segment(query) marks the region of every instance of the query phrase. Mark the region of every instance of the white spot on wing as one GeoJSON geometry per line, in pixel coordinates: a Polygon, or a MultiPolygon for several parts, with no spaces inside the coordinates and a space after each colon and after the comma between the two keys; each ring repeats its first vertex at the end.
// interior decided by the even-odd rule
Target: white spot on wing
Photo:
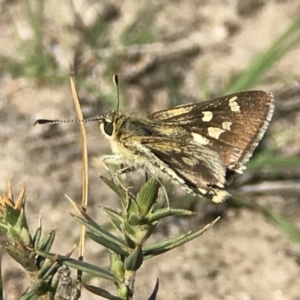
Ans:
{"type": "Polygon", "coordinates": [[[216,139],[219,139],[220,136],[225,130],[214,127],[208,127],[208,132],[209,136],[210,136],[216,139]]]}
{"type": "Polygon", "coordinates": [[[203,114],[202,121],[204,122],[208,122],[212,120],[213,116],[213,113],[209,111],[204,111],[202,112],[203,114]]]}
{"type": "Polygon", "coordinates": [[[208,193],[207,192],[205,189],[199,188],[198,187],[198,191],[202,194],[204,195],[208,193]]]}
{"type": "Polygon", "coordinates": [[[246,166],[241,166],[239,169],[235,170],[236,173],[243,174],[243,173],[246,169],[246,166]]]}
{"type": "Polygon", "coordinates": [[[223,122],[222,124],[222,128],[229,131],[231,127],[232,123],[233,122],[223,122]]]}
{"type": "Polygon", "coordinates": [[[203,136],[199,134],[195,133],[192,133],[193,139],[194,142],[201,145],[207,145],[209,144],[209,140],[203,136]]]}
{"type": "Polygon", "coordinates": [[[224,190],[218,190],[214,196],[213,195],[212,201],[216,203],[220,203],[225,201],[226,199],[230,197],[230,194],[224,190]]]}
{"type": "Polygon", "coordinates": [[[239,98],[236,96],[235,96],[229,99],[229,105],[231,109],[231,111],[235,112],[239,112],[240,111],[240,107],[236,100],[239,98]]]}

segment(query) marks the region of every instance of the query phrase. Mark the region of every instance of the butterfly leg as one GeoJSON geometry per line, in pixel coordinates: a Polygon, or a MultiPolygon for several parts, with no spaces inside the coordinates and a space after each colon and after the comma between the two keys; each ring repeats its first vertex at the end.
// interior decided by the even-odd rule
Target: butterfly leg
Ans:
{"type": "Polygon", "coordinates": [[[121,169],[118,170],[113,173],[113,175],[117,177],[118,176],[132,172],[138,169],[138,168],[134,166],[128,167],[123,167],[123,165],[122,161],[120,157],[116,155],[105,155],[100,157],[100,160],[102,164],[107,171],[111,171],[110,170],[107,165],[107,163],[110,164],[119,164],[121,165],[121,169]]]}
{"type": "MultiPolygon", "coordinates": [[[[136,166],[124,167],[120,169],[113,173],[112,173],[106,163],[111,164],[118,164],[123,165],[121,157],[120,157],[116,155],[105,155],[100,157],[100,160],[105,169],[109,172],[113,180],[117,180],[118,183],[126,190],[126,189],[119,179],[118,176],[119,176],[133,172],[140,169],[142,169],[136,166]]],[[[170,209],[170,204],[168,196],[165,188],[161,179],[154,175],[153,175],[160,185],[162,189],[163,193],[165,197],[168,208],[170,209]]],[[[146,182],[148,179],[148,175],[150,175],[146,172],[145,171],[146,177],[146,182]]]]}
{"type": "Polygon", "coordinates": [[[120,157],[117,155],[104,155],[99,157],[101,163],[105,169],[109,172],[110,176],[113,181],[118,183],[124,190],[127,190],[122,183],[118,177],[119,176],[115,173],[117,172],[111,172],[110,168],[106,165],[109,164],[122,164],[121,157],[120,157]]]}
{"type": "Polygon", "coordinates": [[[101,163],[106,170],[110,173],[111,177],[115,177],[115,178],[119,175],[115,173],[119,172],[117,171],[113,173],[112,173],[110,169],[107,165],[108,164],[118,164],[122,165],[122,161],[120,156],[116,155],[104,155],[99,157],[101,163]]]}
{"type": "Polygon", "coordinates": [[[165,198],[165,200],[167,204],[168,209],[170,212],[170,203],[168,195],[165,187],[161,179],[155,176],[155,178],[160,185],[161,188],[165,198]]]}
{"type": "Polygon", "coordinates": [[[120,156],[116,155],[102,155],[104,156],[100,156],[99,158],[102,164],[106,170],[110,170],[109,169],[106,164],[122,164],[122,160],[120,156]]]}
{"type": "Polygon", "coordinates": [[[131,167],[124,167],[116,171],[115,174],[118,176],[122,175],[138,170],[137,167],[133,166],[131,167]]]}

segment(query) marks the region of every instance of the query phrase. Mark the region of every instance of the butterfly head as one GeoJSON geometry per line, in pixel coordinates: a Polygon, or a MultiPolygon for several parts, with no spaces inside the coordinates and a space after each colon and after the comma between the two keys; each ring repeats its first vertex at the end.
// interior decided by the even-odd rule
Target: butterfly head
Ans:
{"type": "Polygon", "coordinates": [[[118,125],[120,121],[120,119],[122,119],[123,114],[119,111],[115,111],[117,110],[109,112],[105,115],[99,117],[99,120],[100,128],[104,136],[109,139],[114,137],[118,128],[118,125]]]}

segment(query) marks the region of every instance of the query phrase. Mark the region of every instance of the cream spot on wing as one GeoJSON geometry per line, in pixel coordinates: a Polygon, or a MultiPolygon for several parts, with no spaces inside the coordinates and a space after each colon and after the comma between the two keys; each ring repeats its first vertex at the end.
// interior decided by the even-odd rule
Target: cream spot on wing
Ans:
{"type": "Polygon", "coordinates": [[[222,128],[229,131],[232,124],[232,122],[222,122],[222,128]]]}
{"type": "Polygon", "coordinates": [[[208,127],[208,132],[209,136],[210,136],[216,139],[219,139],[220,136],[225,130],[214,127],[208,127]]]}
{"type": "Polygon", "coordinates": [[[216,203],[220,203],[225,201],[225,200],[231,196],[229,193],[224,190],[218,190],[214,196],[213,195],[212,201],[216,203]]]}
{"type": "Polygon", "coordinates": [[[199,134],[195,133],[192,133],[193,139],[194,142],[199,144],[202,145],[207,145],[209,144],[209,140],[203,136],[199,134]]]}
{"type": "Polygon", "coordinates": [[[198,191],[202,194],[204,195],[207,194],[207,190],[200,188],[198,188],[198,191]]]}
{"type": "Polygon", "coordinates": [[[239,112],[240,111],[240,107],[236,100],[239,98],[236,96],[235,96],[229,99],[229,105],[231,109],[231,111],[235,112],[239,112]]]}
{"type": "Polygon", "coordinates": [[[220,183],[222,182],[217,182],[215,185],[221,188],[224,188],[224,184],[220,183]]]}
{"type": "Polygon", "coordinates": [[[194,109],[195,105],[188,105],[184,104],[182,105],[176,106],[176,107],[155,113],[154,114],[154,118],[163,119],[161,118],[166,118],[170,117],[179,116],[183,114],[189,113],[190,111],[194,109]]]}
{"type": "Polygon", "coordinates": [[[246,169],[246,166],[241,166],[240,168],[235,170],[236,173],[243,174],[243,173],[246,169]]]}
{"type": "Polygon", "coordinates": [[[194,105],[189,105],[188,107],[185,103],[184,105],[180,105],[175,107],[174,108],[169,110],[169,112],[175,115],[182,115],[182,114],[190,112],[194,107],[194,105]]]}
{"type": "Polygon", "coordinates": [[[213,113],[209,111],[204,111],[202,112],[203,114],[202,121],[204,122],[208,122],[212,120],[213,116],[213,113]]]}

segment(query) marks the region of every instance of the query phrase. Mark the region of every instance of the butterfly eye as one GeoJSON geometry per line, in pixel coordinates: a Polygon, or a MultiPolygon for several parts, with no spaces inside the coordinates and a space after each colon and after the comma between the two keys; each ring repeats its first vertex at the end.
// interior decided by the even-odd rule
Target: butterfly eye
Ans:
{"type": "Polygon", "coordinates": [[[104,131],[107,135],[111,136],[113,132],[114,126],[112,122],[104,122],[104,126],[103,127],[104,131]]]}

